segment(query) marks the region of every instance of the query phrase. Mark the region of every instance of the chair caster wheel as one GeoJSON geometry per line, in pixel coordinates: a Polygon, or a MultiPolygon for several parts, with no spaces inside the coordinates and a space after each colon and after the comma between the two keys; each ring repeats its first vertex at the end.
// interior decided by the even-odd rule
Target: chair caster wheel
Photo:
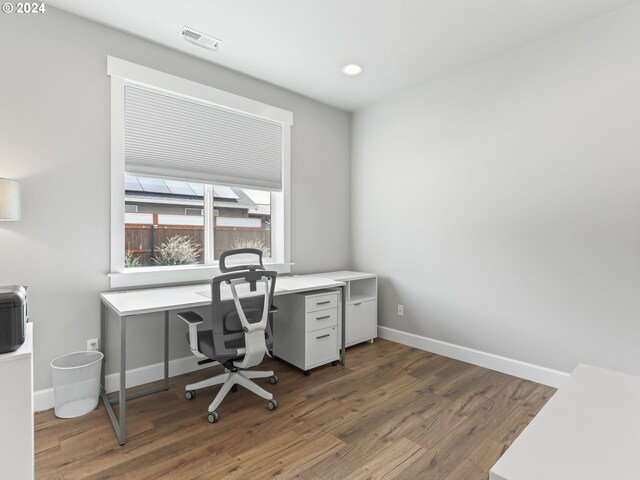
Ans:
{"type": "Polygon", "coordinates": [[[269,409],[270,410],[274,410],[277,408],[278,404],[275,398],[268,401],[267,405],[269,409]]]}
{"type": "Polygon", "coordinates": [[[276,384],[278,382],[278,378],[275,374],[269,377],[269,383],[272,384],[276,384]]]}
{"type": "Polygon", "coordinates": [[[307,370],[306,370],[303,372],[305,376],[309,376],[311,372],[307,370]]]}
{"type": "Polygon", "coordinates": [[[184,398],[187,400],[193,400],[196,396],[196,392],[192,390],[186,390],[184,394],[184,398]]]}
{"type": "Polygon", "coordinates": [[[217,411],[213,411],[215,412],[210,412],[207,417],[209,423],[216,423],[219,419],[220,417],[217,411]]]}
{"type": "Polygon", "coordinates": [[[337,361],[333,361],[332,360],[331,365],[335,367],[336,366],[337,366],[339,362],[337,361]]]}
{"type": "Polygon", "coordinates": [[[239,385],[235,384],[231,387],[231,392],[237,392],[238,390],[238,386],[239,385]]]}

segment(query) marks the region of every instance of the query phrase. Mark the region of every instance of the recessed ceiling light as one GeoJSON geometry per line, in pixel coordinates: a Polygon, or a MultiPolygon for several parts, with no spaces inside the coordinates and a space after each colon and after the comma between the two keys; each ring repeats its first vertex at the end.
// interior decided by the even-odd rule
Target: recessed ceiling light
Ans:
{"type": "Polygon", "coordinates": [[[347,64],[349,65],[345,65],[342,69],[342,71],[345,75],[352,76],[359,75],[362,71],[362,67],[356,64],[347,64]]]}

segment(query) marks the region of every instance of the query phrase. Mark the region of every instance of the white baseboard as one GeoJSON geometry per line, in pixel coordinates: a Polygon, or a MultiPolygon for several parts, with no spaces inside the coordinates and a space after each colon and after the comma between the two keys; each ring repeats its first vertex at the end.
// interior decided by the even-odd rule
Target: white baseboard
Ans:
{"type": "MultiPolygon", "coordinates": [[[[162,362],[134,369],[127,370],[127,388],[145,384],[151,382],[161,380],[164,376],[164,365],[162,362]]],[[[169,376],[171,377],[217,365],[217,362],[200,365],[197,364],[197,358],[192,356],[175,359],[169,361],[169,376]]],[[[34,411],[38,412],[50,409],[54,407],[54,391],[52,387],[34,392],[34,411]]],[[[119,390],[119,373],[114,373],[106,376],[105,382],[107,393],[119,390]]]]}
{"type": "Polygon", "coordinates": [[[568,378],[570,374],[540,366],[489,353],[425,337],[378,325],[378,337],[448,357],[507,374],[557,388],[561,386],[568,378]]]}

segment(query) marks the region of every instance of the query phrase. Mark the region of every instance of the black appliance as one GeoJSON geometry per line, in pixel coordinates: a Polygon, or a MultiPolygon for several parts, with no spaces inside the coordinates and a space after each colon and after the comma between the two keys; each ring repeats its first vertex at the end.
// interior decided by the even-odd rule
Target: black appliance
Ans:
{"type": "Polygon", "coordinates": [[[0,354],[15,351],[25,342],[25,336],[26,324],[28,320],[27,301],[27,289],[22,286],[12,285],[10,286],[0,286],[0,354]]]}

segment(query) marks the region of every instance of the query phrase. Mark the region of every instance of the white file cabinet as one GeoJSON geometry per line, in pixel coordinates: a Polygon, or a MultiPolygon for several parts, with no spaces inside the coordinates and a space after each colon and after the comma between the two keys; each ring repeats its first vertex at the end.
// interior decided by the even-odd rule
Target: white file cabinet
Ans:
{"type": "Polygon", "coordinates": [[[34,428],[33,405],[33,370],[32,347],[33,323],[27,323],[25,343],[17,350],[10,353],[0,354],[0,381],[3,385],[0,403],[0,478],[4,479],[27,480],[34,478],[34,428]]]}
{"type": "Polygon", "coordinates": [[[375,274],[347,271],[337,271],[313,274],[317,276],[347,283],[346,289],[347,293],[346,304],[345,335],[345,343],[347,347],[367,341],[371,341],[377,337],[377,278],[375,274]]]}
{"type": "Polygon", "coordinates": [[[303,370],[307,374],[312,369],[331,362],[337,362],[339,358],[340,292],[331,290],[321,290],[319,291],[287,295],[277,299],[276,304],[280,311],[274,316],[273,327],[273,352],[275,356],[303,370]]]}

